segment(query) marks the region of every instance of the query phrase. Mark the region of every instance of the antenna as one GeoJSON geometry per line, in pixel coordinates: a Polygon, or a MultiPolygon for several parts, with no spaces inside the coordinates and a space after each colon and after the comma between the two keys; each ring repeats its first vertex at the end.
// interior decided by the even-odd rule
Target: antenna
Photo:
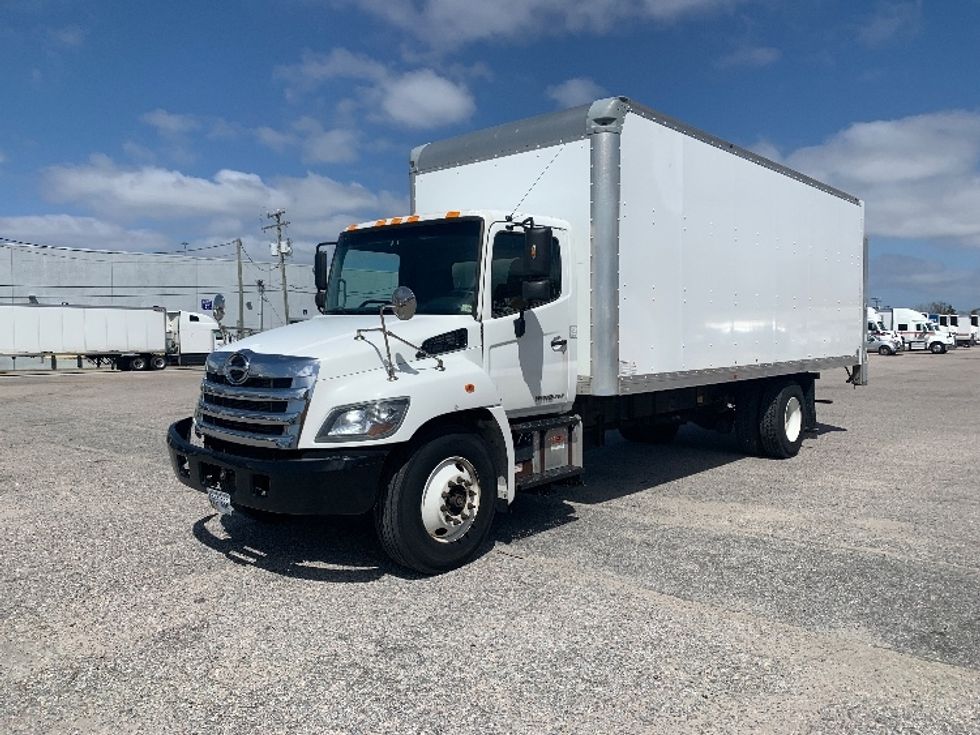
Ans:
{"type": "Polygon", "coordinates": [[[563,150],[565,146],[564,142],[555,154],[538,176],[513,209],[507,220],[512,219],[514,215],[535,187],[563,150]]]}

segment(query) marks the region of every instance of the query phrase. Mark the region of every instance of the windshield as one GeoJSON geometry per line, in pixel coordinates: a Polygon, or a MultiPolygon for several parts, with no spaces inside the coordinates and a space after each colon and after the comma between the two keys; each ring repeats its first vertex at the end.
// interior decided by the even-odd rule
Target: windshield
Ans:
{"type": "Polygon", "coordinates": [[[345,232],[340,237],[333,257],[325,300],[327,314],[377,314],[381,305],[389,303],[393,290],[399,286],[407,286],[416,294],[417,314],[476,314],[478,269],[482,223],[479,218],[465,218],[345,232]]]}

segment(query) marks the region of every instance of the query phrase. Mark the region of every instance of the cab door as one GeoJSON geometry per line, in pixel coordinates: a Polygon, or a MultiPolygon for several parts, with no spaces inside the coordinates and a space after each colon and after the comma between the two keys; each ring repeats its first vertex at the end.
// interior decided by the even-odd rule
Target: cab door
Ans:
{"type": "Polygon", "coordinates": [[[554,229],[549,299],[527,304],[524,311],[524,332],[519,337],[514,325],[520,318],[520,303],[523,275],[524,230],[518,225],[509,230],[504,222],[490,225],[483,261],[481,310],[484,327],[484,366],[497,387],[505,410],[511,416],[558,413],[570,410],[575,394],[577,340],[571,338],[574,313],[572,279],[572,257],[569,251],[567,231],[554,229]]]}

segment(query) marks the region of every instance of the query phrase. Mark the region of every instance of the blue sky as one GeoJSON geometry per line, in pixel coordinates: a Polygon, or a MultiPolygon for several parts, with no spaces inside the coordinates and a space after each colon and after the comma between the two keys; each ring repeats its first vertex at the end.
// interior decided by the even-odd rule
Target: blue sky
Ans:
{"type": "Polygon", "coordinates": [[[255,255],[266,254],[265,212],[285,206],[299,259],[317,240],[328,239],[349,222],[407,212],[407,152],[420,143],[614,94],[625,95],[843,188],[867,201],[871,246],[871,295],[896,306],[943,299],[966,311],[980,302],[980,0],[875,2],[744,0],[500,0],[494,4],[457,0],[243,0],[218,3],[46,0],[0,0],[0,195],[0,237],[47,244],[156,251],[208,246],[240,236],[255,255]]]}

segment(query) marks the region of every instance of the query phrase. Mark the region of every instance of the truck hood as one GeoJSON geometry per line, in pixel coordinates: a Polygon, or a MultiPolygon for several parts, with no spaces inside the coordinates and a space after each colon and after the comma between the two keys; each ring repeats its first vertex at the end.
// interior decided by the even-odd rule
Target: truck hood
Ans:
{"type": "MultiPolygon", "coordinates": [[[[384,337],[380,331],[366,332],[363,340],[354,338],[358,329],[377,329],[381,324],[379,316],[339,315],[318,317],[271,330],[223,346],[214,354],[229,353],[247,349],[257,353],[313,358],[319,361],[319,379],[334,378],[375,370],[383,370],[385,356],[384,337]]],[[[390,332],[418,346],[428,338],[458,329],[467,329],[469,333],[469,348],[478,347],[472,329],[479,324],[469,315],[418,315],[408,321],[400,321],[393,316],[386,316],[385,323],[390,332]]],[[[418,362],[416,350],[391,337],[390,344],[392,358],[395,364],[418,362]]]]}

